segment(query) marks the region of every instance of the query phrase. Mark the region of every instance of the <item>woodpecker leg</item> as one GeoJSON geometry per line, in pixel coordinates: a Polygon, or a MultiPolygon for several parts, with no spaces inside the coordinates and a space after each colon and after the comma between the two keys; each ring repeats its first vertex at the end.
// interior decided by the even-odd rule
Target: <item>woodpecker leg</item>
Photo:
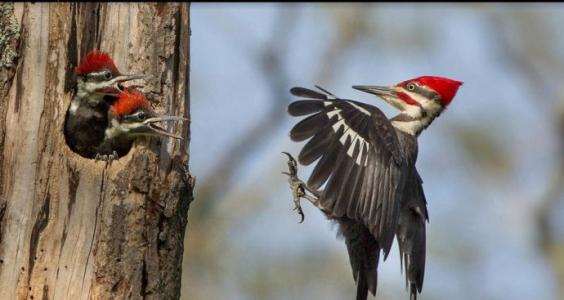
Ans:
{"type": "Polygon", "coordinates": [[[288,163],[289,172],[281,172],[284,174],[289,176],[288,181],[293,194],[294,210],[297,210],[301,218],[300,223],[304,222],[305,216],[301,207],[300,199],[305,198],[311,202],[316,206],[318,206],[319,200],[319,196],[318,192],[309,188],[297,175],[298,170],[296,161],[290,154],[286,152],[281,152],[288,156],[288,163]],[[310,194],[306,193],[309,192],[310,194]]]}
{"type": "Polygon", "coordinates": [[[115,160],[117,160],[118,156],[117,152],[114,150],[113,149],[112,153],[107,156],[107,161],[106,161],[108,165],[109,166],[111,167],[112,162],[115,160]]]}
{"type": "Polygon", "coordinates": [[[102,155],[98,153],[97,153],[94,159],[95,159],[96,162],[101,161],[107,161],[107,155],[102,155]]]}
{"type": "Polygon", "coordinates": [[[116,151],[114,149],[111,154],[106,155],[102,155],[98,153],[96,154],[95,159],[96,162],[100,161],[104,161],[108,163],[109,167],[113,161],[118,159],[119,157],[116,151]]]}

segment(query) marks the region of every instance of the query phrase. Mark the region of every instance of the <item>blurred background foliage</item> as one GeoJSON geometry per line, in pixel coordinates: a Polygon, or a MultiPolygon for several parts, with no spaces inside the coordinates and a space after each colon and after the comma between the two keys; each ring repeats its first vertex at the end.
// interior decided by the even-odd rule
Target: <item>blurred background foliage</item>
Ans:
{"type": "MultiPolygon", "coordinates": [[[[298,225],[299,217],[292,209],[291,194],[285,177],[286,161],[281,150],[297,154],[303,144],[291,143],[287,132],[297,121],[286,114],[286,106],[293,100],[288,91],[290,87],[321,85],[337,95],[377,105],[391,118],[395,112],[377,99],[349,88],[356,84],[390,85],[419,75],[439,75],[465,81],[448,110],[420,138],[418,169],[424,179],[429,211],[427,267],[422,299],[564,299],[564,92],[564,4],[389,4],[225,4],[192,4],[192,118],[191,169],[197,177],[196,200],[190,208],[183,266],[182,299],[352,299],[355,290],[345,245],[335,238],[336,230],[312,205],[304,202],[305,222],[298,225]]],[[[379,268],[378,299],[408,299],[395,243],[392,252],[379,268]]],[[[301,177],[305,179],[312,169],[301,167],[301,177]]]]}

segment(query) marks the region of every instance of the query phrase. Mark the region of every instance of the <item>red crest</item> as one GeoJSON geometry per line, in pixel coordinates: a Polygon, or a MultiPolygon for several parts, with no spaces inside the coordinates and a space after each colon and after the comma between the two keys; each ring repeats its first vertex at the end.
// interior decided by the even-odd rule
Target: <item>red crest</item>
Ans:
{"type": "Polygon", "coordinates": [[[85,75],[92,72],[101,70],[105,68],[111,71],[115,75],[119,75],[121,74],[115,65],[112,59],[108,53],[99,51],[97,50],[93,50],[83,57],[79,65],[75,68],[75,72],[80,75],[85,75]]]}
{"type": "Polygon", "coordinates": [[[118,99],[112,106],[113,113],[119,116],[123,116],[131,113],[139,108],[150,109],[150,104],[144,95],[140,91],[133,89],[129,89],[131,90],[126,90],[121,93],[118,99]]]}
{"type": "Polygon", "coordinates": [[[410,82],[414,81],[435,91],[441,96],[441,100],[444,106],[448,105],[452,100],[456,94],[458,89],[463,83],[459,81],[443,77],[429,76],[423,76],[402,82],[397,85],[404,87],[410,82]]]}

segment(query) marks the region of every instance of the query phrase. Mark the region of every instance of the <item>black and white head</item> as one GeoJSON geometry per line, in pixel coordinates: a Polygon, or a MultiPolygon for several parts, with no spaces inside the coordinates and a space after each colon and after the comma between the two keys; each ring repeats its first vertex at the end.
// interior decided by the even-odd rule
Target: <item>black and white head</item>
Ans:
{"type": "Polygon", "coordinates": [[[401,111],[401,115],[391,120],[393,125],[406,132],[414,135],[418,134],[425,128],[451,103],[459,88],[464,83],[444,77],[430,76],[422,76],[416,78],[404,81],[392,86],[353,86],[353,88],[378,96],[391,105],[401,111]]]}
{"type": "Polygon", "coordinates": [[[119,71],[111,57],[108,53],[95,50],[93,50],[83,57],[80,63],[75,69],[77,76],[77,92],[79,97],[90,96],[88,97],[97,96],[102,97],[106,95],[109,95],[117,97],[121,91],[120,83],[127,81],[144,78],[144,75],[124,75],[119,71]]]}
{"type": "Polygon", "coordinates": [[[186,121],[187,119],[182,117],[162,115],[157,114],[151,109],[150,104],[144,95],[140,91],[133,89],[129,89],[121,92],[118,100],[113,103],[110,110],[111,115],[109,128],[106,131],[106,137],[110,139],[117,137],[126,137],[132,139],[141,136],[157,136],[161,137],[166,136],[178,139],[182,139],[181,135],[176,135],[168,132],[157,124],[165,122],[186,121]]]}

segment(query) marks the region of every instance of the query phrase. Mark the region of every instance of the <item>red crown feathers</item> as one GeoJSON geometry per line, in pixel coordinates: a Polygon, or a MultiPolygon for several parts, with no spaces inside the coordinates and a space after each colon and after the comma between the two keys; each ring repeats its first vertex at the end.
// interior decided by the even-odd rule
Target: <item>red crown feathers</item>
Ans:
{"type": "Polygon", "coordinates": [[[459,81],[443,77],[431,76],[423,76],[402,82],[397,85],[400,86],[405,87],[409,82],[414,81],[419,83],[432,89],[440,95],[443,105],[448,105],[452,100],[456,94],[458,89],[463,83],[459,81]]]}
{"type": "Polygon", "coordinates": [[[110,70],[114,75],[119,75],[121,74],[115,65],[112,59],[108,53],[95,50],[93,50],[83,57],[79,65],[75,68],[75,72],[80,75],[85,75],[92,72],[101,70],[105,68],[110,70]]]}
{"type": "Polygon", "coordinates": [[[140,108],[151,109],[150,104],[144,95],[140,91],[133,89],[129,89],[131,90],[126,90],[121,93],[118,99],[112,106],[113,111],[115,115],[122,116],[127,115],[140,108]]]}

